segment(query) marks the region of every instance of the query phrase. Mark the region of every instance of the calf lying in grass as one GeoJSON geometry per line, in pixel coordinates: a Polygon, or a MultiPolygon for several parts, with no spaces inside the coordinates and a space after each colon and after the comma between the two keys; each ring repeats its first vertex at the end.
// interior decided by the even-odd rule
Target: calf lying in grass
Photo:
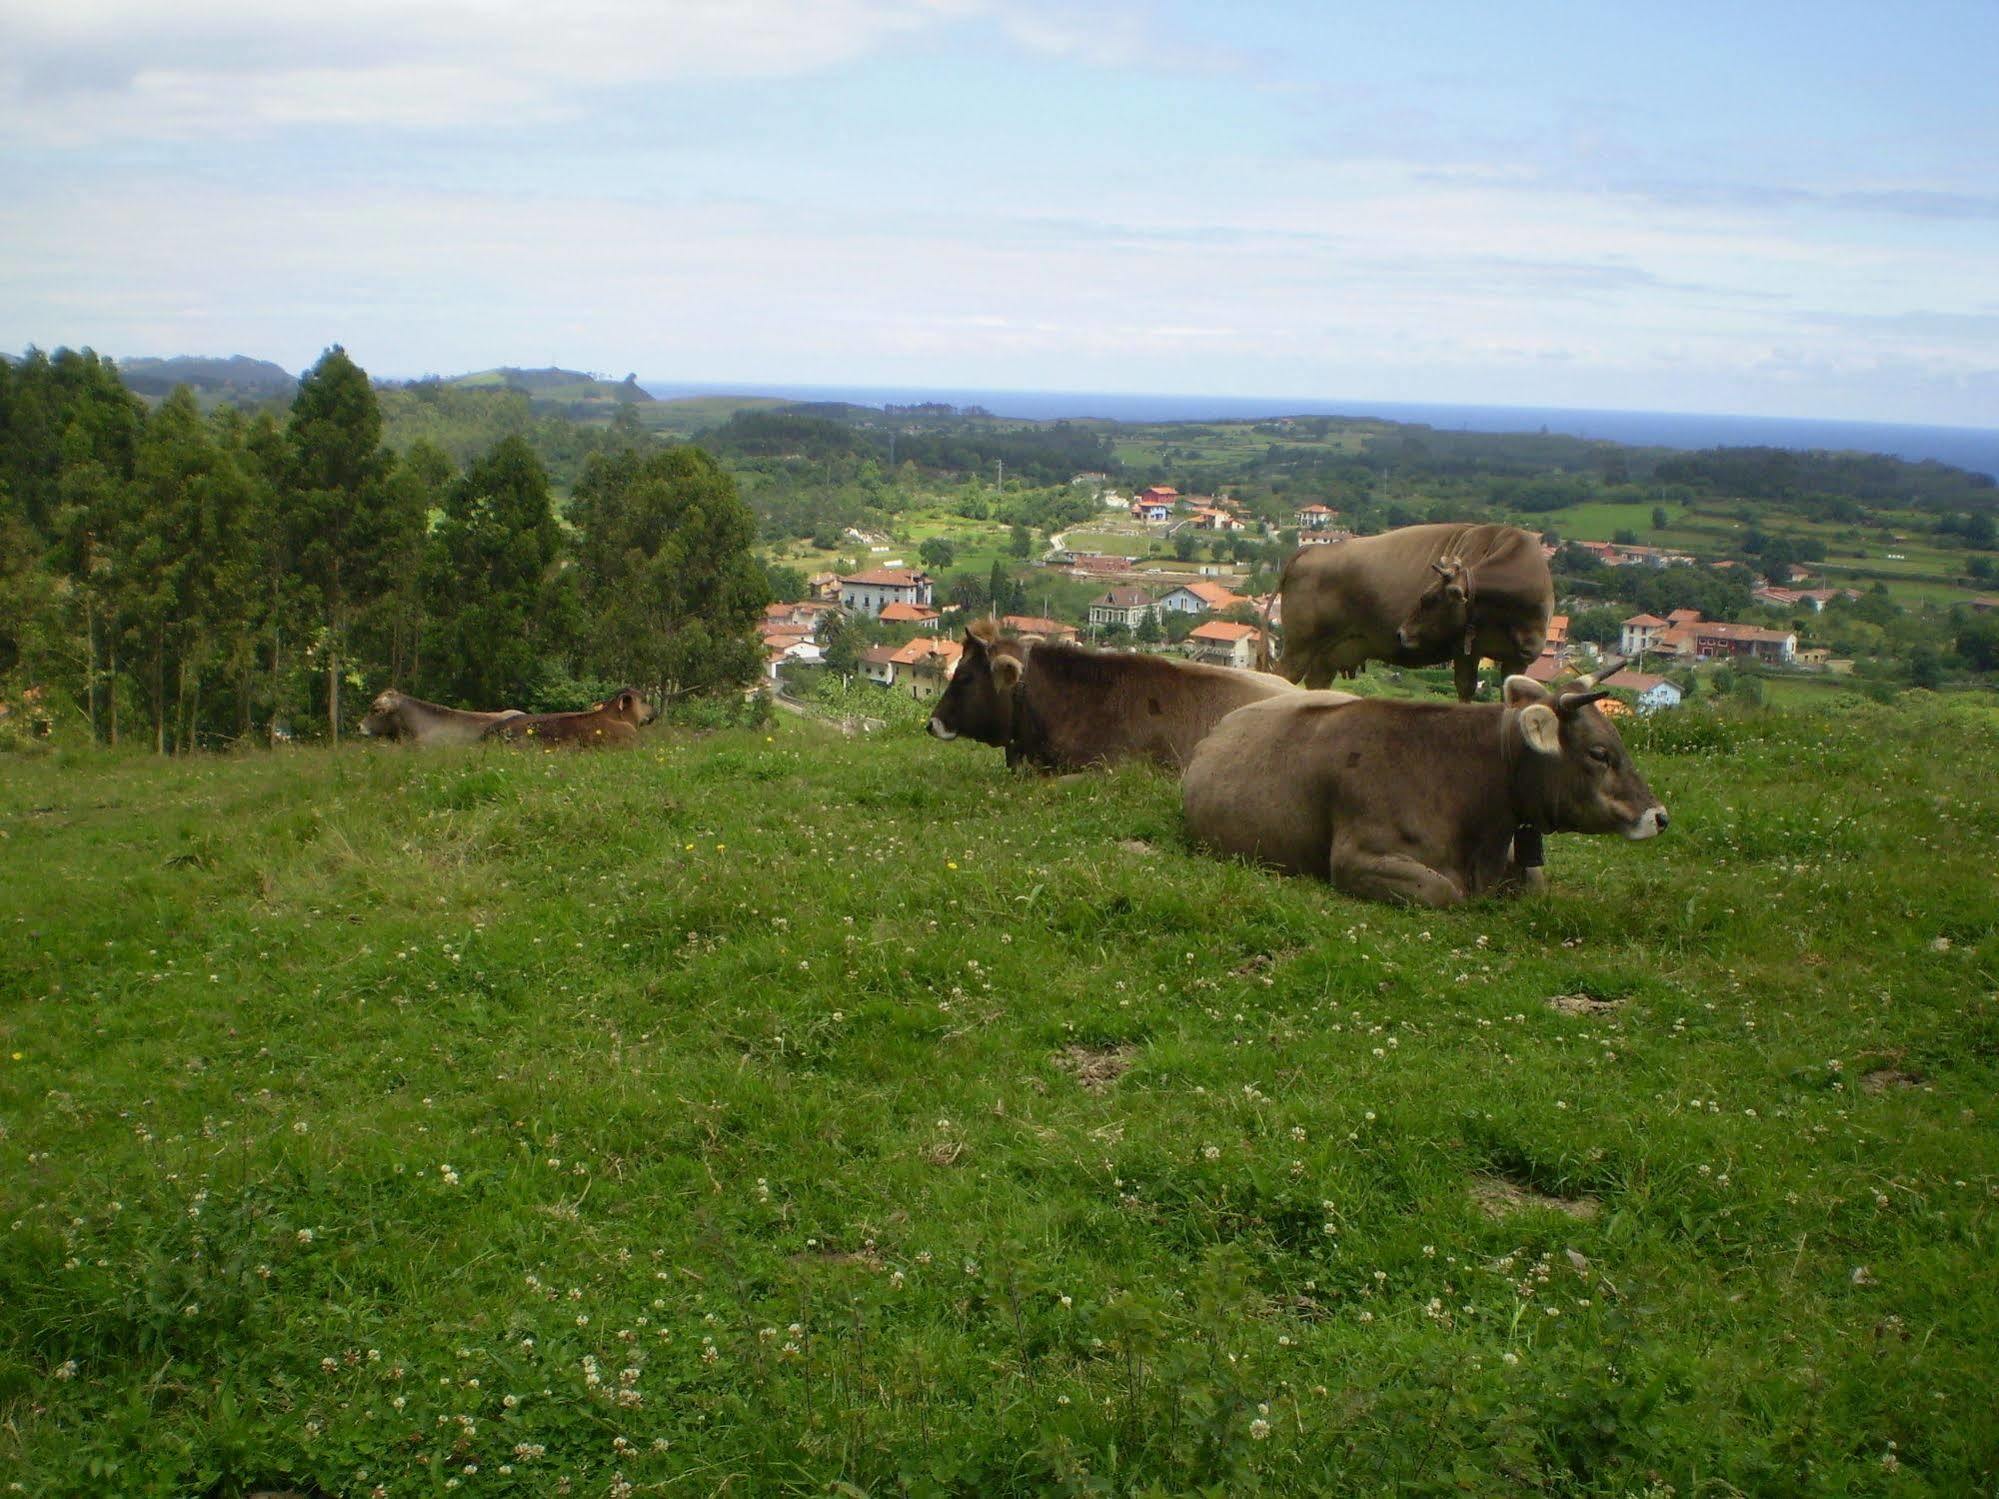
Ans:
{"type": "Polygon", "coordinates": [[[626,688],[587,711],[528,715],[494,725],[487,736],[513,743],[572,748],[633,747],[637,744],[639,727],[652,721],[656,712],[636,689],[626,688]]]}

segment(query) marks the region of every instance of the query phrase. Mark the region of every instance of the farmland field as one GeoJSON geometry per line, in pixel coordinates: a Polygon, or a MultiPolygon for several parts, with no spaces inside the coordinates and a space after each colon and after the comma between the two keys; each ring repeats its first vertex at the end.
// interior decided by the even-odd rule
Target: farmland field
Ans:
{"type": "Polygon", "coordinates": [[[1978,1493],[1999,1480],[1994,1236],[1999,1227],[1998,713],[1915,698],[1900,706],[1663,715],[1628,732],[1674,823],[1654,842],[1556,837],[1546,897],[1440,913],[1396,911],[1199,857],[1182,844],[1174,782],[1141,768],[1060,783],[1013,779],[993,751],[920,738],[910,709],[879,737],[847,741],[808,721],[700,738],[657,731],[622,758],[348,749],[175,761],[67,754],[0,762],[0,921],[10,954],[0,1004],[0,1478],[26,1494],[465,1493],[1978,1493]]]}

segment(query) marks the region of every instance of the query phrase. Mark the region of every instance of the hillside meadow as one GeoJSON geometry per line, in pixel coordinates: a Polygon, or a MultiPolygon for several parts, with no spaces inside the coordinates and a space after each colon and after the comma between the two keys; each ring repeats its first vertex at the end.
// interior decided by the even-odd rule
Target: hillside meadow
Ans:
{"type": "Polygon", "coordinates": [[[1546,897],[1428,914],[1370,906],[1188,852],[1172,780],[1139,767],[1064,783],[1014,779],[994,751],[922,739],[912,713],[864,740],[801,721],[704,737],[658,731],[624,757],[345,749],[172,760],[68,752],[0,765],[0,1490],[36,1495],[326,1494],[1969,1494],[1996,1481],[1999,1184],[1998,714],[1912,695],[1898,706],[1665,715],[1628,736],[1674,822],[1655,842],[1555,837],[1546,897]]]}

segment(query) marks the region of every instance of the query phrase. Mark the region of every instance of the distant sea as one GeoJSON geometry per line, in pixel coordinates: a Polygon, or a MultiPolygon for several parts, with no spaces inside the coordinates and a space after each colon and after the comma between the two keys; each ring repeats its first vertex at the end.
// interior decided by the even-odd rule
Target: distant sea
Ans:
{"type": "Polygon", "coordinates": [[[1691,449],[1721,446],[1759,446],[1887,453],[1911,461],[1932,459],[1999,478],[1999,430],[1864,422],[1610,410],[1404,403],[1306,398],[1258,398],[934,388],[846,387],[779,384],[724,386],[646,380],[643,387],[660,399],[713,394],[757,394],[802,401],[835,401],[870,406],[932,402],[982,407],[996,415],[1024,419],[1096,418],[1132,422],[1243,420],[1310,415],[1369,417],[1442,429],[1501,433],[1546,431],[1639,446],[1691,449]]]}

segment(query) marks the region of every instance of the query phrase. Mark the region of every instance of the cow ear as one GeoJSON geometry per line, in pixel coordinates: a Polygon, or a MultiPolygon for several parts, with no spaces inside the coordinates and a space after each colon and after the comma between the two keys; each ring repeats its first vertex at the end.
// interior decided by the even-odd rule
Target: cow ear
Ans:
{"type": "Polygon", "coordinates": [[[1560,719],[1555,709],[1545,703],[1533,703],[1519,710],[1518,722],[1523,739],[1531,750],[1541,755],[1554,756],[1560,754],[1560,719]]]}
{"type": "Polygon", "coordinates": [[[1554,696],[1545,686],[1524,675],[1513,675],[1506,678],[1502,691],[1503,701],[1508,708],[1523,708],[1531,704],[1551,704],[1554,696]]]}
{"type": "Polygon", "coordinates": [[[1021,679],[1024,663],[1017,657],[1010,655],[993,655],[990,670],[996,686],[1002,691],[1011,691],[1021,679]]]}

